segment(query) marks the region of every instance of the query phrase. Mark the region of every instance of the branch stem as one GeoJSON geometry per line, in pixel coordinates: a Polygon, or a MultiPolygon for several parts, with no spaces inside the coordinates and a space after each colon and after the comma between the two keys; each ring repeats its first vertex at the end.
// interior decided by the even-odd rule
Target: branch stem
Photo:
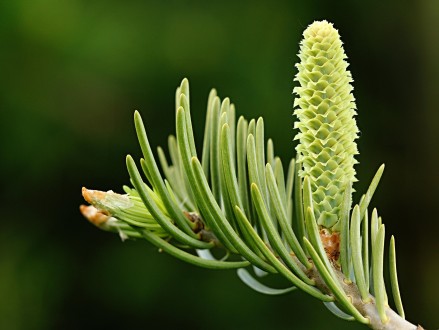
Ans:
{"type": "MultiPolygon", "coordinates": [[[[375,299],[371,294],[368,301],[364,303],[359,290],[355,283],[351,282],[348,285],[342,272],[338,270],[334,270],[344,291],[351,300],[352,303],[363,316],[369,319],[369,327],[376,330],[422,330],[422,326],[416,326],[403,318],[386,305],[385,312],[388,319],[386,323],[383,323],[377,310],[375,299]]],[[[315,281],[317,287],[323,292],[329,292],[329,290],[315,267],[313,267],[308,271],[308,275],[315,281]]]]}

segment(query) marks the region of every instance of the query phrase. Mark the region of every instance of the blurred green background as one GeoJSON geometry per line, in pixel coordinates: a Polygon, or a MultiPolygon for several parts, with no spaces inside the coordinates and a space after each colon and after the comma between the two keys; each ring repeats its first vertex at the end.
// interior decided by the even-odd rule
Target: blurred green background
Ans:
{"type": "Polygon", "coordinates": [[[77,209],[82,202],[81,187],[120,191],[128,179],[124,158],[127,152],[140,157],[132,120],[133,110],[139,109],[146,123],[152,145],[166,145],[167,136],[174,130],[174,90],[184,76],[190,78],[193,121],[199,143],[202,134],[206,101],[210,88],[216,87],[221,97],[230,96],[237,107],[237,113],[250,117],[265,116],[266,136],[274,139],[276,153],[285,160],[293,156],[292,88],[299,43],[303,29],[315,19],[330,19],[340,31],[351,65],[359,114],[358,122],[361,132],[357,192],[364,192],[374,172],[382,162],[386,163],[385,175],[373,201],[387,225],[387,234],[396,234],[400,284],[408,318],[430,329],[439,327],[439,256],[437,199],[439,195],[439,62],[439,2],[435,1],[231,1],[212,2],[170,1],[88,1],[25,0],[1,2],[0,7],[0,149],[1,153],[0,304],[0,329],[13,329],[364,329],[360,325],[335,319],[318,301],[300,292],[280,297],[262,296],[250,290],[230,271],[215,272],[189,266],[157,251],[143,240],[121,243],[118,237],[98,230],[84,220],[77,209]]]}

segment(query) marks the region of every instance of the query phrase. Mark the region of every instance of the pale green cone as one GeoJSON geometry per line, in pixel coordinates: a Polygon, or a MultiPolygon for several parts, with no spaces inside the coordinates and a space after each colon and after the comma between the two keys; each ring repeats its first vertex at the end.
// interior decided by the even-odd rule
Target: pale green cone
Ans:
{"type": "Polygon", "coordinates": [[[337,30],[328,21],[318,21],[313,23],[304,31],[299,54],[300,62],[296,65],[298,72],[295,79],[301,84],[293,90],[297,96],[294,103],[295,109],[294,113],[298,119],[294,127],[300,131],[295,138],[301,141],[296,148],[298,154],[298,161],[303,167],[299,174],[302,178],[308,175],[311,185],[315,215],[319,225],[331,229],[338,222],[344,193],[346,186],[356,180],[354,166],[357,162],[354,157],[358,152],[355,140],[358,136],[358,130],[354,116],[356,116],[351,74],[347,69],[348,65],[340,37],[337,30]]]}

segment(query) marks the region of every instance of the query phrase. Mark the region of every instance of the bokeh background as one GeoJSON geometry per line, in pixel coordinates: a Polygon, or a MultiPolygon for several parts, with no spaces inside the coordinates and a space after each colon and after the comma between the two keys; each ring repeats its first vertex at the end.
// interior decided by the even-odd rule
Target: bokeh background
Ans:
{"type": "Polygon", "coordinates": [[[262,296],[250,290],[230,271],[217,272],[192,267],[163,254],[143,241],[121,242],[118,237],[98,230],[84,220],[77,209],[82,202],[81,187],[120,191],[128,181],[124,160],[127,153],[140,156],[132,121],[133,110],[140,110],[147,126],[152,145],[166,145],[167,135],[174,131],[174,90],[184,76],[190,78],[192,110],[197,141],[201,142],[206,100],[210,88],[217,87],[220,96],[230,96],[240,114],[250,117],[264,116],[267,136],[274,139],[276,153],[286,160],[294,155],[292,113],[294,65],[302,30],[315,19],[329,19],[340,30],[351,65],[359,114],[358,123],[361,130],[357,191],[363,193],[380,163],[386,163],[385,175],[373,201],[386,223],[387,234],[396,234],[400,284],[408,318],[430,329],[439,327],[439,245],[438,241],[439,151],[439,2],[435,1],[226,1],[150,1],[18,0],[0,2],[0,168],[1,172],[0,283],[0,329],[362,329],[366,327],[336,319],[316,300],[300,292],[280,297],[262,296]]]}

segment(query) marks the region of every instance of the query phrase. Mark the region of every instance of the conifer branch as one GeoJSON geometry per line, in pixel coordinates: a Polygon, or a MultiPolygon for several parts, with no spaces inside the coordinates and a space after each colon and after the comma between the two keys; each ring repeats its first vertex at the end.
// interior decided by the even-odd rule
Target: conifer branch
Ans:
{"type": "Polygon", "coordinates": [[[81,205],[81,212],[88,220],[101,229],[119,234],[122,239],[145,239],[160,249],[188,263],[211,269],[236,269],[240,279],[256,291],[270,295],[285,294],[299,288],[321,301],[335,315],[346,320],[356,320],[374,329],[417,329],[415,325],[406,321],[397,279],[395,246],[393,235],[390,244],[390,285],[397,313],[390,308],[383,274],[385,237],[384,224],[374,208],[369,225],[368,209],[384,169],[384,164],[379,168],[367,191],[357,204],[352,201],[353,185],[357,179],[355,170],[358,132],[351,74],[338,32],[329,22],[322,21],[311,24],[305,31],[299,54],[295,107],[298,146],[296,159],[290,159],[286,178],[281,159],[275,155],[273,141],[265,142],[264,123],[262,118],[248,120],[241,116],[236,123],[235,107],[228,98],[221,100],[214,89],[209,95],[202,151],[196,148],[192,126],[188,80],[184,79],[176,92],[176,134],[168,139],[170,162],[162,148],[157,149],[162,174],[153,154],[141,116],[135,111],[134,120],[138,139],[143,155],[139,167],[131,156],[127,156],[127,168],[134,188],[124,187],[125,194],[83,189],[83,195],[89,206],[81,205]],[[271,288],[263,283],[263,275],[269,273],[286,278],[293,285],[285,289],[271,288]],[[246,268],[252,264],[254,275],[246,268]]]}

